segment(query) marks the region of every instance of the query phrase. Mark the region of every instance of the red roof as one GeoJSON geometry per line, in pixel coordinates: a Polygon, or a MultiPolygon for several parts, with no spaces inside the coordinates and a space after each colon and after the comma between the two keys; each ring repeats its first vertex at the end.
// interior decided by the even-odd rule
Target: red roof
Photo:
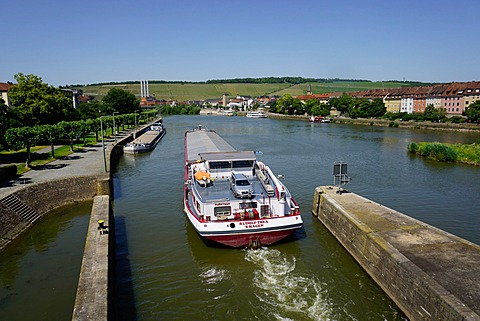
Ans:
{"type": "Polygon", "coordinates": [[[11,86],[10,84],[6,83],[4,83],[0,82],[0,92],[4,92],[8,91],[8,90],[11,86]]]}

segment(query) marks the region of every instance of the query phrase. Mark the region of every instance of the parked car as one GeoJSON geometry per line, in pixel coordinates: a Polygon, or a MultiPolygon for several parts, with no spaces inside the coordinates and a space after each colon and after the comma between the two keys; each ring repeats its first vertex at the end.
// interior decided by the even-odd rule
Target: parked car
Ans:
{"type": "Polygon", "coordinates": [[[235,196],[235,197],[240,198],[249,198],[253,197],[254,191],[253,187],[250,183],[247,178],[244,174],[232,172],[232,174],[230,178],[230,188],[235,196]]]}

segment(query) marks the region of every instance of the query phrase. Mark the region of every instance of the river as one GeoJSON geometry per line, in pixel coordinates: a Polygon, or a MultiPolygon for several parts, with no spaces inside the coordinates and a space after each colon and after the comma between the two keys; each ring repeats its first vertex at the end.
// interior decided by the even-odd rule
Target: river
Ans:
{"type": "MultiPolygon", "coordinates": [[[[292,120],[250,119],[245,117],[169,116],[164,118],[167,134],[153,152],[139,156],[123,155],[114,176],[114,182],[117,247],[117,316],[119,320],[368,320],[401,320],[405,318],[402,313],[311,213],[313,191],[316,186],[333,184],[333,162],[342,161],[348,163],[348,173],[353,180],[344,188],[476,243],[480,245],[480,220],[478,191],[480,178],[480,168],[466,165],[440,163],[408,154],[406,148],[409,141],[436,141],[454,143],[470,143],[480,138],[479,134],[447,132],[339,124],[318,124],[292,120]],[[285,183],[300,205],[305,227],[285,241],[261,250],[240,250],[213,246],[202,241],[190,225],[183,212],[183,133],[199,123],[214,129],[237,149],[262,151],[259,158],[271,167],[274,173],[285,175],[285,183]]],[[[22,289],[16,289],[17,295],[0,293],[0,320],[4,310],[22,297],[22,289]]],[[[21,280],[23,271],[2,269],[2,281],[8,272],[14,280],[21,280]]],[[[68,231],[87,229],[71,223],[84,217],[78,213],[71,216],[68,231]]],[[[21,261],[36,249],[20,247],[21,261]]],[[[15,281],[9,281],[9,294],[15,287],[15,281]]],[[[51,304],[61,304],[53,296],[51,304]]],[[[37,263],[32,263],[29,268],[35,271],[37,263]]],[[[10,258],[5,254],[1,262],[10,258]]],[[[84,251],[76,249],[78,256],[84,251]]]]}

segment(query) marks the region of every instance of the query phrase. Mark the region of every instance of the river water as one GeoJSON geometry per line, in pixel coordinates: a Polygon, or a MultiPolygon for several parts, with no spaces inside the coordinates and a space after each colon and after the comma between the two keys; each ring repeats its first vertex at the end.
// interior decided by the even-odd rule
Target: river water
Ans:
{"type": "MultiPolygon", "coordinates": [[[[480,138],[480,134],[473,134],[334,124],[315,124],[301,121],[266,119],[249,119],[245,117],[170,116],[163,119],[168,132],[153,152],[139,156],[124,155],[114,175],[114,182],[117,247],[117,316],[120,320],[401,320],[405,318],[401,312],[311,213],[314,187],[333,184],[332,166],[335,161],[345,161],[348,165],[348,173],[353,180],[344,188],[476,243],[480,245],[480,217],[478,192],[480,185],[480,167],[440,163],[407,154],[406,147],[409,141],[436,141],[454,143],[470,143],[480,138]],[[285,183],[300,205],[305,227],[283,243],[256,250],[242,250],[219,247],[203,242],[193,230],[183,212],[183,133],[199,123],[214,129],[237,149],[262,151],[259,158],[271,167],[274,173],[285,175],[285,183]]],[[[38,267],[35,259],[26,258],[38,251],[33,247],[24,248],[19,244],[16,252],[24,254],[1,254],[0,320],[14,319],[7,311],[13,311],[30,297],[22,293],[30,288],[17,287],[17,283],[27,282],[24,275],[36,270],[48,275],[47,267],[38,267]],[[4,263],[15,258],[29,268],[8,270],[4,263]]],[[[86,233],[85,215],[66,211],[65,234],[86,233]]],[[[64,304],[65,316],[72,310],[73,298],[70,307],[52,294],[48,304],[58,306],[64,304]]],[[[80,264],[83,248],[74,246],[78,260],[62,264],[72,265],[80,264]]],[[[52,244],[61,241],[52,239],[47,252],[58,251],[52,244]]],[[[31,320],[37,320],[38,313],[31,313],[31,320]]]]}

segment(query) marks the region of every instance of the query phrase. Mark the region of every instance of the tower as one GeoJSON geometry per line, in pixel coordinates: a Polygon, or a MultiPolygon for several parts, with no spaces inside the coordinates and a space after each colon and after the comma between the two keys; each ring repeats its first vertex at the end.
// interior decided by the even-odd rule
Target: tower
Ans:
{"type": "Polygon", "coordinates": [[[141,88],[140,89],[140,95],[142,98],[145,97],[149,97],[149,91],[148,84],[148,80],[141,80],[140,83],[141,88]]]}

